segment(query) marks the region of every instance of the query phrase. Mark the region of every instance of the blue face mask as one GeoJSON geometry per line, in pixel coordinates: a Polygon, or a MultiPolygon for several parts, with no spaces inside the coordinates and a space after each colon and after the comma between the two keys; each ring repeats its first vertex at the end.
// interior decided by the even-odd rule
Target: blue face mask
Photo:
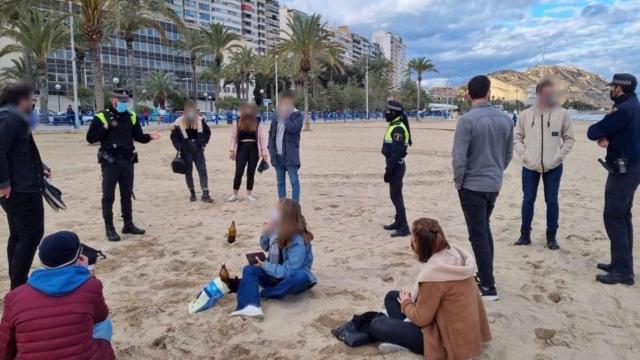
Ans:
{"type": "Polygon", "coordinates": [[[126,112],[128,109],[128,103],[126,102],[117,102],[115,108],[117,112],[122,113],[126,112]]]}

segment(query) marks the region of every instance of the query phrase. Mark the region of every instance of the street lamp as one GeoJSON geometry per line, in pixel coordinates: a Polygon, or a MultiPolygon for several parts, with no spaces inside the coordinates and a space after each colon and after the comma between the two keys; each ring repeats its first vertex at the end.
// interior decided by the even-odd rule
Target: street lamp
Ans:
{"type": "Polygon", "coordinates": [[[60,84],[56,84],[55,87],[57,93],[58,103],[58,112],[61,112],[60,95],[61,88],[62,88],[60,84]]]}
{"type": "Polygon", "coordinates": [[[120,81],[121,80],[117,77],[114,77],[112,80],[113,84],[117,87],[120,81]]]}
{"type": "Polygon", "coordinates": [[[266,122],[269,122],[269,101],[265,101],[264,96],[265,91],[264,89],[260,89],[261,98],[262,98],[264,105],[266,102],[266,111],[265,118],[266,122]]]}

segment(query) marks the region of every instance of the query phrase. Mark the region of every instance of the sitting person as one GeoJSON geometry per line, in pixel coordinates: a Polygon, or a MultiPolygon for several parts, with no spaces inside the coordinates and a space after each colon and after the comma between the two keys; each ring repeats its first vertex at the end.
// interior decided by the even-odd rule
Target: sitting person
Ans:
{"type": "Polygon", "coordinates": [[[98,360],[116,359],[110,342],[112,332],[109,311],[104,299],[101,282],[90,274],[87,258],[82,253],[81,244],[76,234],[64,231],[49,235],[42,240],[39,249],[39,255],[43,268],[34,271],[30,276],[27,283],[11,291],[5,296],[3,316],[0,325],[0,359],[46,360],[53,359],[94,359],[98,360]]]}
{"type": "Polygon", "coordinates": [[[307,228],[306,220],[302,214],[300,205],[296,201],[289,199],[283,199],[279,207],[279,226],[278,230],[270,223],[266,225],[260,242],[262,249],[269,252],[269,258],[264,262],[258,261],[256,265],[248,265],[244,267],[243,274],[237,293],[237,309],[230,316],[241,316],[262,319],[264,315],[260,305],[260,298],[281,298],[289,294],[295,294],[303,292],[313,287],[317,281],[311,270],[313,262],[312,244],[313,235],[307,228]],[[269,234],[277,231],[277,241],[272,243],[269,234]],[[273,248],[277,243],[277,251],[273,248]],[[261,292],[260,287],[264,288],[261,292]]]}
{"type": "Polygon", "coordinates": [[[383,317],[373,320],[369,328],[369,334],[378,341],[387,343],[380,347],[381,351],[390,350],[394,348],[391,344],[406,348],[415,353],[424,354],[424,359],[470,359],[479,356],[482,351],[482,343],[491,340],[490,329],[485,310],[474,276],[476,267],[474,259],[467,251],[448,243],[438,222],[431,219],[423,218],[413,222],[411,247],[420,262],[424,263],[411,293],[402,291],[390,291],[385,298],[385,305],[388,317],[383,317]]]}

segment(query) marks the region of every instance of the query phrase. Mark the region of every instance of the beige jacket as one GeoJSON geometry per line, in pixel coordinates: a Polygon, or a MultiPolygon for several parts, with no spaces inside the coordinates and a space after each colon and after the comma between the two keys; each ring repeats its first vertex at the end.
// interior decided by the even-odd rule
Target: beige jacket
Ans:
{"type": "Polygon", "coordinates": [[[521,112],[517,122],[514,137],[514,150],[521,159],[525,168],[542,173],[549,171],[561,165],[564,159],[573,148],[575,141],[572,123],[566,110],[560,107],[549,109],[542,109],[537,104],[521,112]]]}

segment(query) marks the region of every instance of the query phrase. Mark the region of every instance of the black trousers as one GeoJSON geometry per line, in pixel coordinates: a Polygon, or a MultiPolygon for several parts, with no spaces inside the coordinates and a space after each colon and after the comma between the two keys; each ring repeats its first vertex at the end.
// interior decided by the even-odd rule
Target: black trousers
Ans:
{"type": "Polygon", "coordinates": [[[475,255],[481,285],[485,287],[495,287],[495,281],[493,273],[494,246],[492,234],[490,226],[490,218],[494,208],[498,196],[498,192],[482,192],[474,191],[463,188],[459,192],[459,196],[467,227],[471,244],[475,255]]]}
{"type": "Polygon", "coordinates": [[[611,260],[612,272],[627,276],[634,277],[633,258],[633,238],[632,209],[635,192],[640,183],[640,160],[629,165],[627,174],[617,174],[609,175],[607,179],[605,191],[604,222],[607,234],[610,240],[611,260]]]}
{"type": "Polygon", "coordinates": [[[204,152],[201,148],[194,148],[189,151],[184,153],[184,160],[187,166],[185,177],[187,186],[188,186],[189,190],[193,190],[195,187],[193,177],[193,167],[194,163],[199,176],[199,180],[202,191],[208,191],[208,177],[204,152]]]}
{"type": "Polygon", "coordinates": [[[120,191],[121,214],[125,222],[132,222],[132,203],[134,179],[134,165],[132,161],[119,159],[110,164],[106,163],[102,163],[102,214],[106,225],[113,225],[113,204],[115,200],[115,190],[117,184],[120,191]]]}
{"type": "Polygon", "coordinates": [[[256,142],[239,142],[238,145],[236,157],[236,167],[233,188],[235,190],[239,190],[241,185],[242,179],[244,172],[246,166],[247,169],[247,190],[252,191],[253,189],[256,169],[259,161],[259,156],[258,147],[256,142]]]}
{"type": "Polygon", "coordinates": [[[42,193],[25,193],[13,192],[9,199],[4,199],[0,200],[2,207],[6,213],[7,217],[10,235],[8,241],[7,250],[9,274],[12,289],[26,283],[33,259],[44,232],[44,211],[42,193]]]}
{"type": "Polygon", "coordinates": [[[424,345],[423,334],[420,328],[412,323],[405,320],[406,316],[402,313],[400,305],[397,300],[399,295],[399,291],[391,291],[386,294],[384,302],[388,317],[383,317],[373,320],[369,328],[369,334],[375,339],[381,342],[386,342],[401,346],[406,348],[417,354],[424,354],[424,345]]]}
{"type": "Polygon", "coordinates": [[[408,224],[403,196],[403,179],[406,172],[406,163],[403,162],[402,164],[398,164],[391,176],[390,183],[389,182],[390,196],[391,200],[395,208],[395,220],[396,224],[403,226],[408,224]]]}

